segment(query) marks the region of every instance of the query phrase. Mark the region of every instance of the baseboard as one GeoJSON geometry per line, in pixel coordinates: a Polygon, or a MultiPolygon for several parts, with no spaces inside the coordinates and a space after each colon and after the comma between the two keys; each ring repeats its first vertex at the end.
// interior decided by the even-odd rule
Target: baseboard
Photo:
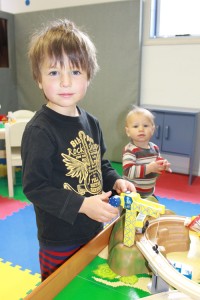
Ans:
{"type": "MultiPolygon", "coordinates": [[[[184,174],[188,175],[189,173],[189,165],[190,161],[189,157],[181,156],[177,156],[169,154],[164,153],[162,154],[161,154],[163,158],[166,158],[171,164],[171,168],[173,172],[177,173],[184,174]]],[[[196,176],[200,176],[200,170],[194,167],[192,174],[196,176]]]]}

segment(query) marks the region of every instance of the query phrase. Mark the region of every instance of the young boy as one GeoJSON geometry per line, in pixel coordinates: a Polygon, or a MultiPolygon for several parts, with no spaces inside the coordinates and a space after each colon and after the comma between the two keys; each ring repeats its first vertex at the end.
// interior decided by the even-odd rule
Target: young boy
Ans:
{"type": "Polygon", "coordinates": [[[65,19],[54,22],[34,35],[31,41],[29,49],[29,57],[32,67],[33,76],[42,91],[47,101],[28,124],[23,135],[22,146],[23,176],[23,190],[28,199],[33,203],[36,215],[40,248],[40,262],[42,281],[46,278],[83,245],[89,241],[103,229],[103,222],[108,222],[118,215],[118,210],[107,203],[112,189],[119,193],[129,190],[135,191],[134,185],[120,177],[111,166],[108,160],[103,158],[106,150],[101,129],[98,120],[77,105],[85,95],[89,84],[98,69],[95,46],[86,34],[78,29],[73,22],[65,19]]]}
{"type": "Polygon", "coordinates": [[[140,194],[142,198],[146,198],[151,195],[153,195],[158,174],[162,174],[164,170],[171,172],[170,163],[165,159],[161,158],[158,146],[151,142],[150,141],[155,129],[154,118],[153,114],[149,111],[143,108],[135,106],[127,115],[126,120],[126,126],[125,128],[127,136],[130,138],[130,142],[124,147],[122,160],[123,166],[123,172],[124,178],[135,184],[136,191],[140,194]]]}

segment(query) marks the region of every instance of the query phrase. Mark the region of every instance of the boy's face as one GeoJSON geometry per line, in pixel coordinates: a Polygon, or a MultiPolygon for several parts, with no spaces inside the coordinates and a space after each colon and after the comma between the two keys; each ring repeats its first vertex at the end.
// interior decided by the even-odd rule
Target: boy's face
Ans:
{"type": "Polygon", "coordinates": [[[38,83],[40,89],[42,89],[48,101],[48,105],[54,110],[59,113],[66,115],[74,115],[76,111],[76,106],[79,101],[85,96],[89,82],[88,83],[87,75],[86,71],[76,68],[71,67],[67,56],[64,54],[64,66],[61,67],[59,62],[54,65],[53,66],[51,60],[47,57],[44,61],[41,67],[41,79],[38,83]]]}
{"type": "Polygon", "coordinates": [[[138,113],[134,113],[128,117],[126,127],[126,133],[128,137],[130,137],[134,144],[140,147],[144,147],[142,148],[148,147],[149,140],[150,140],[154,132],[155,127],[154,125],[149,118],[142,114],[138,113]]]}

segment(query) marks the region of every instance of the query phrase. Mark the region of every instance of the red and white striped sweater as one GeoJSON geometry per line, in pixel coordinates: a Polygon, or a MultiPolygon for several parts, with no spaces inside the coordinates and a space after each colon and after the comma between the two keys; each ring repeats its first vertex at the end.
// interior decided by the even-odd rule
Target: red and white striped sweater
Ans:
{"type": "Polygon", "coordinates": [[[136,191],[140,194],[142,198],[146,198],[154,193],[155,186],[158,175],[157,173],[152,173],[145,175],[146,171],[146,165],[157,159],[160,155],[159,147],[153,143],[149,141],[149,149],[146,149],[138,147],[131,142],[130,142],[124,147],[123,152],[122,162],[123,170],[123,177],[133,183],[136,187],[136,191]]]}

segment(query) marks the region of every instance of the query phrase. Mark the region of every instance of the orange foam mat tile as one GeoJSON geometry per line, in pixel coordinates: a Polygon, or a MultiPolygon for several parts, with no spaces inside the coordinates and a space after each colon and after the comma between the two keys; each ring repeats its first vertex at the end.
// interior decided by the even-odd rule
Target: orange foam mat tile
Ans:
{"type": "Polygon", "coordinates": [[[17,300],[22,299],[27,296],[28,293],[33,290],[36,286],[40,284],[41,281],[40,276],[41,275],[37,273],[33,274],[32,275],[30,270],[21,270],[21,266],[12,266],[12,262],[3,262],[3,259],[0,258],[0,280],[1,284],[0,293],[0,299],[8,299],[17,300]]]}

